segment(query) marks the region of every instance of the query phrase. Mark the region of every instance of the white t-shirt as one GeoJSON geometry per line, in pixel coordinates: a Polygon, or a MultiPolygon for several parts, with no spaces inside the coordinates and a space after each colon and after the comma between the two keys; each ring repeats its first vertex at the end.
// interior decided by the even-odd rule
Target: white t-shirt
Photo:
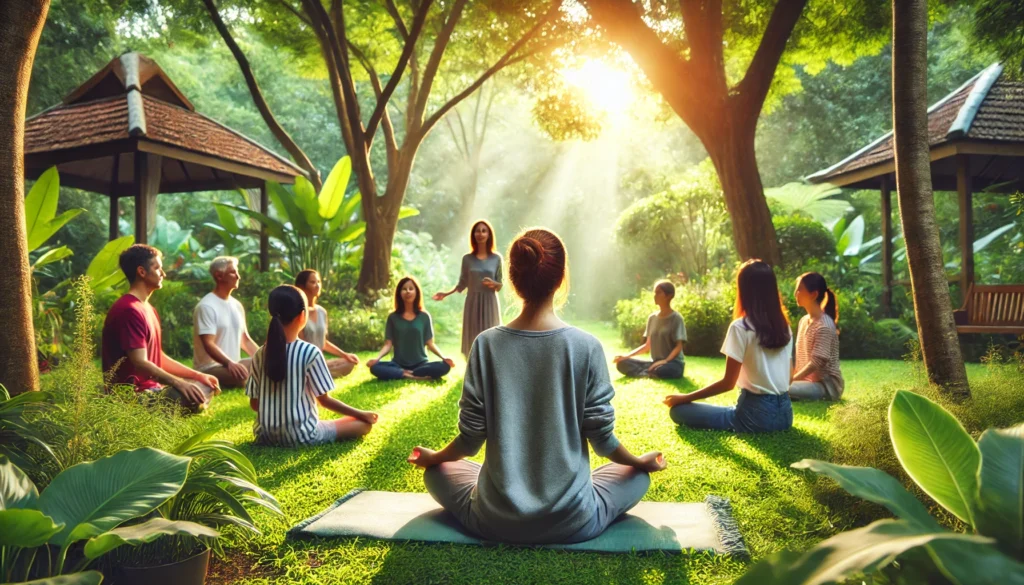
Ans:
{"type": "Polygon", "coordinates": [[[225,301],[212,292],[204,296],[197,305],[194,311],[193,341],[194,347],[193,368],[201,371],[221,365],[208,355],[200,339],[200,335],[214,335],[214,341],[224,355],[229,359],[238,362],[241,358],[241,342],[243,333],[247,330],[244,307],[237,299],[230,297],[225,301]]]}
{"type": "Polygon", "coordinates": [[[742,364],[736,387],[758,394],[784,395],[788,392],[791,371],[790,364],[790,357],[793,343],[792,336],[786,346],[776,349],[766,349],[760,345],[755,330],[740,317],[731,323],[720,352],[742,364]]]}

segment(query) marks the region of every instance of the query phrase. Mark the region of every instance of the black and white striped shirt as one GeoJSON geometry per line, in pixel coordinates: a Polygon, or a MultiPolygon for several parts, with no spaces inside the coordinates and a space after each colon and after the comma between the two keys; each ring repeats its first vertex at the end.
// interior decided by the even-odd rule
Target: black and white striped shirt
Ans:
{"type": "Polygon", "coordinates": [[[329,392],[335,388],[333,379],[320,349],[305,341],[297,340],[286,345],[285,357],[287,364],[285,379],[280,382],[272,381],[266,374],[264,368],[265,346],[261,347],[253,357],[252,370],[246,385],[246,395],[259,401],[258,411],[254,431],[257,440],[275,445],[290,446],[313,443],[319,418],[316,398],[329,392]]]}

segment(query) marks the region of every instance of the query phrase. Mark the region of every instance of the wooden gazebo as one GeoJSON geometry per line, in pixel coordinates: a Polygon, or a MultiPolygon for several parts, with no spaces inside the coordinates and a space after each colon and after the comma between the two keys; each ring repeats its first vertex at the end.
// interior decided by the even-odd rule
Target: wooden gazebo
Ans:
{"type": "MultiPolygon", "coordinates": [[[[972,200],[974,189],[984,189],[990,192],[1013,193],[1024,189],[1024,83],[1007,80],[1000,64],[993,64],[930,107],[928,113],[932,183],[935,191],[955,191],[958,195],[960,216],[959,245],[962,261],[960,274],[951,282],[959,282],[965,304],[957,316],[961,333],[1024,333],[1024,285],[975,285],[973,244],[974,239],[972,200]]],[[[892,260],[892,215],[891,190],[895,182],[895,164],[891,131],[834,165],[807,177],[812,183],[830,183],[840,187],[858,189],[876,189],[881,192],[883,309],[889,311],[893,283],[892,260]]]]}
{"type": "MultiPolygon", "coordinates": [[[[62,184],[106,195],[110,198],[110,240],[118,237],[118,199],[131,196],[135,201],[135,240],[145,244],[156,220],[155,197],[161,193],[182,193],[213,190],[260,189],[261,211],[267,212],[266,180],[292,184],[303,170],[254,141],[200,113],[153,60],[135,52],[118,57],[67,96],[62,102],[25,121],[25,156],[26,176],[36,178],[49,167],[57,165],[62,184]]],[[[268,245],[265,229],[261,238],[260,268],[267,269],[268,245]]]]}

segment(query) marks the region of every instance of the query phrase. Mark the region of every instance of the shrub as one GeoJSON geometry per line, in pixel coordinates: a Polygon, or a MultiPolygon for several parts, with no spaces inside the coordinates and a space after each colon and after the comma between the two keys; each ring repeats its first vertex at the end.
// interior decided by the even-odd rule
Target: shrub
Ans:
{"type": "Polygon", "coordinates": [[[824,262],[828,262],[834,257],[836,250],[835,241],[832,233],[820,223],[812,219],[797,215],[786,215],[773,217],[779,249],[783,262],[782,268],[784,272],[791,272],[805,266],[812,258],[824,262]]]}
{"type": "Polygon", "coordinates": [[[386,319],[392,308],[389,303],[389,299],[380,299],[373,307],[367,308],[345,309],[336,309],[332,307],[326,307],[329,321],[329,338],[336,345],[346,351],[368,351],[380,349],[384,342],[384,334],[386,319]]]}
{"type": "MultiPolygon", "coordinates": [[[[734,285],[716,277],[700,284],[693,283],[677,285],[673,308],[681,314],[686,325],[687,339],[685,354],[699,356],[717,356],[732,318],[732,312],[735,301],[734,285]]],[[[643,343],[643,336],[648,316],[656,309],[650,291],[642,291],[636,298],[620,300],[616,305],[615,315],[622,342],[628,347],[636,347],[643,343]]]]}

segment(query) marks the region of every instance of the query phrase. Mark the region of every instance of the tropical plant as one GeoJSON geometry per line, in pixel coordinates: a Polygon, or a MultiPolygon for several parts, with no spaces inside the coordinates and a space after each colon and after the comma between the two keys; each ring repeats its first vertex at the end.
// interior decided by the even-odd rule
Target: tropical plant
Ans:
{"type": "Polygon", "coordinates": [[[84,209],[70,209],[59,215],[56,214],[60,192],[59,175],[56,167],[51,167],[41,175],[33,185],[25,199],[25,220],[29,254],[38,250],[41,252],[30,266],[33,272],[44,266],[70,257],[73,253],[67,246],[40,249],[55,233],[72,219],[84,211],[84,209]]]}
{"type": "MultiPolygon", "coordinates": [[[[250,533],[261,534],[247,508],[247,504],[259,506],[283,519],[284,515],[275,497],[258,486],[256,472],[251,462],[231,442],[213,438],[215,430],[199,432],[171,450],[171,454],[191,459],[187,477],[181,490],[156,508],[154,516],[170,521],[193,523],[216,529],[226,526],[234,526],[250,533]]],[[[153,566],[183,560],[195,553],[198,548],[209,545],[218,554],[223,553],[221,539],[201,537],[188,533],[181,533],[137,548],[123,550],[110,559],[118,565],[139,566],[153,566]]]]}
{"type": "Polygon", "coordinates": [[[0,456],[0,578],[6,581],[55,576],[81,571],[98,558],[125,544],[136,546],[166,535],[186,533],[198,538],[215,538],[219,532],[202,525],[156,517],[140,523],[128,524],[147,515],[181,490],[187,478],[190,459],[149,448],[117,452],[100,460],[75,465],[58,474],[41,494],[25,473],[4,456],[0,456]],[[71,557],[74,567],[69,567],[69,553],[73,546],[75,554],[71,557]]]}
{"type": "MultiPolygon", "coordinates": [[[[283,268],[293,273],[306,268],[316,269],[327,280],[336,262],[347,263],[358,262],[359,240],[366,232],[366,223],[359,219],[361,198],[358,192],[345,195],[351,174],[351,161],[347,155],[339,160],[328,176],[319,195],[312,184],[302,176],[298,177],[292,191],[275,182],[267,182],[268,195],[278,218],[243,207],[219,203],[214,205],[238,212],[261,223],[282,248],[286,264],[283,268]]],[[[418,215],[418,210],[404,206],[399,214],[399,219],[418,215]]],[[[228,234],[230,230],[247,231],[236,225],[226,229],[221,235],[228,234]]]]}
{"type": "Polygon", "coordinates": [[[48,461],[59,464],[56,454],[39,431],[37,424],[26,420],[25,415],[50,403],[52,398],[48,392],[30,392],[21,394],[12,398],[4,386],[0,384],[0,455],[6,456],[12,462],[22,468],[32,468],[48,461]]]}
{"type": "Polygon", "coordinates": [[[876,521],[868,526],[841,533],[802,553],[782,552],[759,563],[738,581],[736,585],[807,585],[840,582],[855,575],[879,571],[900,557],[903,564],[922,564],[956,585],[1019,585],[1024,583],[1024,471],[1024,425],[998,430],[988,429],[976,443],[956,418],[932,400],[910,392],[898,391],[889,406],[889,426],[893,447],[903,468],[918,487],[967,527],[969,534],[944,529],[921,502],[889,474],[874,468],[838,465],[814,460],[803,460],[791,466],[829,476],[850,494],[884,506],[898,518],[876,521]],[[907,554],[921,548],[925,554],[907,554]]]}
{"type": "Polygon", "coordinates": [[[846,200],[834,198],[841,193],[841,189],[830,184],[813,185],[800,182],[792,182],[779,187],[765,190],[765,196],[774,207],[778,207],[784,215],[797,214],[805,215],[823,224],[827,225],[837,221],[854,208],[846,200]]]}

